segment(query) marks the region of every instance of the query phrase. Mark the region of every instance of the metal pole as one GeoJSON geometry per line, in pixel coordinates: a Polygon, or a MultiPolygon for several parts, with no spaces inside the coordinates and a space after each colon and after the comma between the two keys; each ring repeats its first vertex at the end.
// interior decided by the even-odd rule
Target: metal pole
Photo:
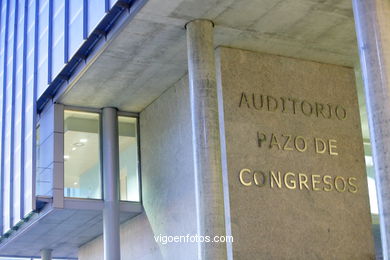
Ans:
{"type": "Polygon", "coordinates": [[[52,260],[52,250],[50,249],[42,249],[41,252],[41,259],[44,260],[52,260]]]}
{"type": "Polygon", "coordinates": [[[390,133],[390,18],[390,1],[386,0],[353,0],[353,7],[360,60],[366,96],[366,100],[374,162],[380,218],[380,223],[383,255],[384,259],[389,259],[390,237],[390,133]]]}
{"type": "Polygon", "coordinates": [[[103,108],[102,115],[102,130],[103,180],[104,203],[103,216],[103,227],[104,249],[104,260],[120,260],[120,222],[119,215],[120,211],[119,206],[119,192],[118,188],[119,184],[119,151],[118,126],[117,109],[108,107],[110,108],[103,108]]]}
{"type": "MultiPolygon", "coordinates": [[[[188,67],[192,121],[193,138],[194,160],[195,165],[198,227],[199,235],[206,236],[225,235],[224,205],[223,196],[222,174],[220,142],[216,76],[213,40],[213,23],[208,20],[193,20],[186,25],[187,33],[187,41],[188,67]]],[[[199,259],[227,259],[226,243],[199,243],[199,259]]]]}

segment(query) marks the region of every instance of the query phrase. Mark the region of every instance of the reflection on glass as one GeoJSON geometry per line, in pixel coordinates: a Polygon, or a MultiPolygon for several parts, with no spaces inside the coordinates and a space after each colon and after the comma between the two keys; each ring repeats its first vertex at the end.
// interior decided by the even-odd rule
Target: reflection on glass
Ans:
{"type": "Polygon", "coordinates": [[[95,113],[91,113],[71,111],[65,111],[64,116],[64,197],[70,197],[83,198],[102,199],[102,194],[101,190],[100,159],[99,124],[99,114],[95,113]]]}
{"type": "Polygon", "coordinates": [[[38,125],[36,129],[36,195],[39,196],[43,196],[47,195],[47,186],[49,185],[45,185],[46,183],[42,177],[43,173],[45,170],[46,169],[42,167],[40,163],[40,151],[41,147],[40,146],[40,126],[38,125]]]}
{"type": "Polygon", "coordinates": [[[125,117],[120,116],[118,119],[119,143],[120,167],[120,199],[126,201],[140,201],[139,187],[138,164],[138,154],[137,131],[137,118],[125,117]]]}
{"type": "Polygon", "coordinates": [[[364,144],[365,158],[366,165],[367,179],[369,195],[371,212],[372,222],[372,230],[374,238],[377,259],[381,259],[382,255],[381,238],[380,229],[379,216],[377,196],[375,177],[374,164],[373,166],[372,149],[369,140],[365,140],[364,144]]]}

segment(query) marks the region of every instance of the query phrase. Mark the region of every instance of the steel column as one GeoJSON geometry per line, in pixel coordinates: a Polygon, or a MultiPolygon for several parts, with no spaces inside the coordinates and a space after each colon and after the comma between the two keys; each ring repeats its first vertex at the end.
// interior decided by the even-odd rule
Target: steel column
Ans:
{"type": "Polygon", "coordinates": [[[103,108],[102,113],[102,145],[103,181],[104,206],[103,213],[103,227],[104,249],[104,260],[120,260],[120,222],[119,215],[120,211],[119,206],[119,150],[118,127],[118,123],[117,110],[114,108],[107,107],[109,108],[103,108]]]}

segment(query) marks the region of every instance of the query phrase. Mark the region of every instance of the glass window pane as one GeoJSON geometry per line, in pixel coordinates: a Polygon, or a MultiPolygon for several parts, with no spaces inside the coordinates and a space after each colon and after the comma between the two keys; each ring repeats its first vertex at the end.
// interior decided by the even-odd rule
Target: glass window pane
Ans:
{"type": "Polygon", "coordinates": [[[69,57],[72,57],[76,52],[82,43],[83,39],[83,1],[79,0],[70,0],[69,3],[69,57]]]}
{"type": "MultiPolygon", "coordinates": [[[[364,143],[365,158],[367,175],[367,179],[369,195],[371,213],[372,221],[372,229],[374,240],[376,251],[377,259],[382,259],[377,257],[383,255],[381,241],[381,233],[380,228],[379,215],[377,195],[375,176],[375,172],[372,155],[372,149],[370,141],[366,139],[364,143]]],[[[362,122],[367,122],[366,120],[362,122]]]]}
{"type": "Polygon", "coordinates": [[[88,35],[90,35],[95,28],[105,15],[105,0],[88,0],[88,35]]]}
{"type": "Polygon", "coordinates": [[[13,54],[14,27],[12,22],[15,18],[15,1],[9,1],[10,5],[9,8],[10,12],[7,25],[8,27],[8,36],[6,39],[8,42],[6,67],[7,67],[5,87],[6,89],[5,97],[3,97],[6,101],[5,112],[5,121],[2,123],[5,125],[4,142],[4,167],[4,173],[3,206],[3,231],[5,232],[9,231],[12,226],[11,219],[10,220],[11,212],[11,195],[10,197],[11,189],[10,190],[11,182],[11,151],[12,153],[11,138],[12,121],[11,117],[13,108],[12,103],[12,92],[13,86],[12,77],[13,69],[12,71],[13,59],[14,59],[13,54]]]}
{"type": "Polygon", "coordinates": [[[122,116],[118,118],[119,126],[118,125],[119,136],[119,144],[120,166],[120,199],[128,201],[140,201],[139,183],[138,166],[138,152],[137,129],[137,119],[129,117],[122,117],[122,116]]]}
{"type": "Polygon", "coordinates": [[[49,9],[49,0],[40,0],[39,3],[39,11],[38,34],[38,43],[39,41],[38,48],[38,64],[37,83],[37,87],[38,91],[37,98],[39,98],[48,87],[48,43],[49,9]]]}
{"type": "Polygon", "coordinates": [[[65,0],[53,0],[53,27],[52,31],[53,35],[52,44],[52,78],[54,79],[64,66],[64,55],[65,43],[64,39],[65,9],[65,0]]]}
{"type": "Polygon", "coordinates": [[[64,116],[64,196],[67,197],[98,199],[102,199],[101,182],[100,157],[99,126],[99,114],[95,113],[91,113],[71,111],[65,111],[64,116]]]}
{"type": "Polygon", "coordinates": [[[34,51],[35,47],[34,43],[35,31],[35,1],[31,0],[28,0],[28,22],[26,46],[27,47],[26,64],[26,85],[24,86],[25,90],[25,108],[24,112],[25,114],[24,123],[25,127],[24,138],[24,188],[24,205],[25,217],[33,210],[33,197],[35,196],[33,186],[34,186],[33,181],[35,181],[33,178],[34,165],[33,160],[33,154],[35,138],[34,130],[35,126],[34,119],[35,111],[34,88],[34,51]]]}

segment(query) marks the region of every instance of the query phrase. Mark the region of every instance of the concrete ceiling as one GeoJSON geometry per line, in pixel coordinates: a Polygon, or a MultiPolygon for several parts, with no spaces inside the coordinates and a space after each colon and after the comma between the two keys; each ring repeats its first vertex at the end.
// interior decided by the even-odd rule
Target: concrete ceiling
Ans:
{"type": "Polygon", "coordinates": [[[193,19],[200,18],[212,19],[215,23],[215,46],[222,45],[256,51],[283,55],[339,65],[352,66],[357,59],[357,52],[351,0],[171,0],[167,1],[149,0],[133,20],[123,26],[120,33],[111,41],[107,47],[74,84],[61,95],[59,101],[69,105],[94,107],[115,106],[122,110],[137,112],[141,111],[169,87],[183,76],[187,72],[185,23],[193,19]]]}
{"type": "MultiPolygon", "coordinates": [[[[19,229],[15,230],[9,237],[2,240],[0,246],[0,256],[18,256],[35,257],[39,256],[41,248],[53,248],[53,257],[72,259],[77,259],[78,251],[79,247],[95,238],[103,233],[103,218],[102,211],[104,205],[102,200],[89,200],[71,199],[67,198],[64,202],[64,209],[53,208],[51,202],[45,206],[43,210],[33,215],[30,219],[19,226],[19,229]]],[[[141,203],[135,202],[121,202],[120,222],[122,223],[141,213],[142,209],[141,203]]]]}

